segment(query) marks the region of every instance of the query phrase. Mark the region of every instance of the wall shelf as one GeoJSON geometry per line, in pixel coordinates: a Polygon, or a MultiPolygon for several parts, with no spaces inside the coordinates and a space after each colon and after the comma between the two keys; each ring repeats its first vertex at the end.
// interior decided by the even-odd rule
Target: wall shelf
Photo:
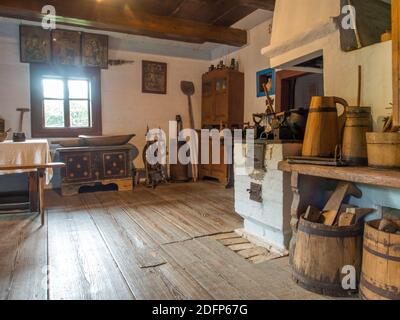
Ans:
{"type": "Polygon", "coordinates": [[[281,161],[278,166],[279,170],[286,172],[296,172],[301,175],[305,175],[330,179],[345,181],[388,188],[400,189],[400,170],[379,169],[368,167],[335,167],[311,165],[295,164],[290,164],[286,161],[281,161]]]}

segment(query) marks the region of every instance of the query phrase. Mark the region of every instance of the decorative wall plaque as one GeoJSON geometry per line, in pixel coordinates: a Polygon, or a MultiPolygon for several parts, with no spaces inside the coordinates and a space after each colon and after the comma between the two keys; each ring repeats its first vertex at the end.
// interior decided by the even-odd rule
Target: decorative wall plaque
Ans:
{"type": "Polygon", "coordinates": [[[143,93],[163,94],[167,94],[167,64],[165,63],[146,61],[142,61],[142,89],[143,93]]]}

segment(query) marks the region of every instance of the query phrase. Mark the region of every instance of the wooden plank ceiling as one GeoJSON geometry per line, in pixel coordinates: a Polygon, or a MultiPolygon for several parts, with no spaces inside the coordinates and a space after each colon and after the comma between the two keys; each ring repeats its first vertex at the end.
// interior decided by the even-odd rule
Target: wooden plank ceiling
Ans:
{"type": "Polygon", "coordinates": [[[249,15],[257,9],[261,9],[273,11],[275,4],[275,0],[68,0],[0,0],[0,16],[36,21],[40,21],[43,16],[41,12],[43,5],[53,5],[56,9],[58,22],[67,25],[153,37],[195,43],[211,42],[236,46],[240,47],[247,44],[247,31],[237,29],[230,27],[236,22],[249,15]]]}
{"type": "Polygon", "coordinates": [[[127,4],[132,8],[152,14],[160,16],[167,16],[214,25],[229,27],[235,23],[253,12],[257,9],[263,9],[273,11],[275,0],[261,0],[255,1],[233,0],[127,0],[118,0],[113,2],[124,5],[127,4]]]}

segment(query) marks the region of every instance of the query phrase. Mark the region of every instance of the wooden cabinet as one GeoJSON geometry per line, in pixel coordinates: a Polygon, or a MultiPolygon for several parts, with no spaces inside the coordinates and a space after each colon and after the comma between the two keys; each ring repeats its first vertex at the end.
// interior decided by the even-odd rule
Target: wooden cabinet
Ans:
{"type": "Polygon", "coordinates": [[[225,164],[225,155],[224,144],[221,140],[221,146],[218,151],[220,154],[220,160],[219,164],[212,164],[213,153],[212,146],[212,141],[210,138],[209,145],[209,159],[208,164],[200,164],[199,169],[199,178],[202,179],[206,177],[217,179],[220,183],[227,184],[229,183],[229,166],[225,164]]]}
{"type": "Polygon", "coordinates": [[[63,195],[71,195],[79,193],[79,189],[84,186],[93,186],[100,183],[104,185],[115,183],[118,187],[118,190],[123,191],[128,190],[132,190],[133,184],[132,169],[133,171],[132,156],[133,145],[124,145],[126,146],[106,147],[93,147],[63,148],[57,149],[61,161],[66,164],[65,168],[61,171],[62,181],[61,189],[63,195]]]}
{"type": "Polygon", "coordinates": [[[202,126],[220,126],[221,124],[228,128],[240,128],[243,126],[244,118],[244,74],[239,72],[227,69],[228,70],[218,70],[207,73],[203,76],[202,112],[202,126]]]}
{"type": "MultiPolygon", "coordinates": [[[[204,74],[203,77],[202,100],[202,128],[219,128],[221,127],[233,129],[243,127],[244,119],[244,74],[233,70],[225,69],[227,70],[218,70],[204,74]]],[[[221,183],[228,184],[230,179],[230,173],[231,169],[229,165],[224,164],[224,145],[221,141],[220,156],[220,164],[212,164],[212,148],[210,143],[210,148],[209,152],[210,158],[209,164],[201,164],[199,167],[199,174],[200,178],[208,177],[218,179],[221,183]]]]}

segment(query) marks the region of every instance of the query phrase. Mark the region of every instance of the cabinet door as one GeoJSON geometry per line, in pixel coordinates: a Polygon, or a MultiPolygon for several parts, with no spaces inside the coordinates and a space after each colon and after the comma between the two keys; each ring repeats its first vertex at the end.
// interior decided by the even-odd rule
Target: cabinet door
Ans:
{"type": "Polygon", "coordinates": [[[105,152],[102,154],[103,168],[103,175],[105,179],[123,178],[129,176],[127,164],[127,156],[125,152],[105,152]]]}
{"type": "Polygon", "coordinates": [[[211,175],[211,165],[210,167],[211,159],[211,148],[210,143],[208,147],[209,151],[208,160],[208,164],[202,164],[202,158],[201,160],[202,151],[201,147],[202,143],[201,144],[200,142],[199,164],[199,172],[200,178],[207,177],[211,175]]]}
{"type": "Polygon", "coordinates": [[[227,178],[227,166],[225,163],[225,154],[224,147],[222,144],[221,147],[219,151],[220,153],[220,163],[211,165],[211,175],[220,179],[221,180],[226,180],[227,178]]]}
{"type": "Polygon", "coordinates": [[[65,169],[62,171],[64,172],[63,177],[63,181],[68,182],[73,182],[88,181],[92,180],[92,160],[91,153],[73,153],[69,154],[64,154],[61,156],[62,160],[66,165],[65,169]]]}
{"type": "Polygon", "coordinates": [[[228,101],[229,103],[228,94],[228,82],[227,78],[217,78],[215,82],[215,102],[214,119],[218,122],[228,123],[229,110],[229,106],[228,101]]]}
{"type": "Polygon", "coordinates": [[[203,124],[212,124],[214,121],[214,97],[213,82],[212,80],[208,80],[203,82],[203,89],[202,110],[202,120],[203,124]]]}

